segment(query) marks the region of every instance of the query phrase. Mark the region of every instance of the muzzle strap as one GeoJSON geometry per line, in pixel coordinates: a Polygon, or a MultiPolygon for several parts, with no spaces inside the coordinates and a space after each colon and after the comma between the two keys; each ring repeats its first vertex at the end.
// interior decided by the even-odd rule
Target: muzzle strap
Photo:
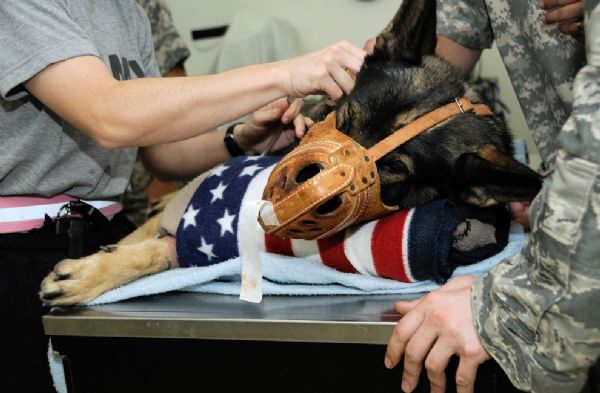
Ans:
{"type": "Polygon", "coordinates": [[[463,113],[473,112],[477,115],[486,116],[491,116],[492,112],[486,105],[480,104],[474,104],[466,98],[460,98],[451,103],[445,105],[418,118],[392,134],[369,149],[369,154],[372,159],[376,161],[396,148],[416,136],[450,118],[463,113]]]}

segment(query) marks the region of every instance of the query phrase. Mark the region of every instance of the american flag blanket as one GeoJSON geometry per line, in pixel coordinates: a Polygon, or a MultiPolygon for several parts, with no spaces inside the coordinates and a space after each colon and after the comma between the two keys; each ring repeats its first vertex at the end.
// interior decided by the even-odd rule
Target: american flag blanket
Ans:
{"type": "Polygon", "coordinates": [[[475,263],[499,252],[507,245],[510,217],[505,207],[478,209],[443,199],[412,209],[400,211],[385,217],[349,228],[328,238],[310,241],[275,237],[264,233],[254,216],[250,220],[239,220],[248,214],[250,202],[260,200],[269,175],[280,157],[237,157],[214,169],[211,173],[199,186],[189,204],[179,224],[176,235],[178,259],[182,267],[212,265],[240,256],[240,233],[253,237],[260,250],[264,252],[294,256],[318,262],[338,271],[383,277],[409,283],[430,280],[442,283],[448,279],[457,266],[475,263]],[[240,221],[256,223],[256,228],[240,228],[240,221]]]}

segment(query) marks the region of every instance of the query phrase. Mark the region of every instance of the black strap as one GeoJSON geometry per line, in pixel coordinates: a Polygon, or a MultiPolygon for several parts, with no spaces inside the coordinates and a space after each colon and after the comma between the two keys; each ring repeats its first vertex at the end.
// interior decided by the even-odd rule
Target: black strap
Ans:
{"type": "Polygon", "coordinates": [[[0,248],[11,249],[54,250],[52,251],[64,250],[66,255],[71,258],[75,258],[96,252],[100,246],[115,243],[133,231],[137,227],[122,213],[118,213],[109,220],[102,215],[102,219],[97,216],[95,221],[86,216],[78,217],[64,217],[54,220],[47,216],[42,227],[25,233],[16,233],[0,234],[0,248]],[[63,227],[57,231],[59,223],[63,227]]]}
{"type": "Polygon", "coordinates": [[[224,143],[226,148],[231,156],[234,157],[245,155],[244,151],[241,149],[234,136],[234,128],[238,125],[244,123],[237,123],[228,127],[224,137],[224,143]]]}

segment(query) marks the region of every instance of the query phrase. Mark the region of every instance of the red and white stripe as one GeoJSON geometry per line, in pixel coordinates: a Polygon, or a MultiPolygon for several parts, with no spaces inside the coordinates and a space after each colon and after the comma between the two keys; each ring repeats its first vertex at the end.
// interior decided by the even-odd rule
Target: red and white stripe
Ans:
{"type": "MultiPolygon", "coordinates": [[[[54,218],[65,203],[78,200],[67,195],[60,195],[49,198],[29,196],[20,196],[0,197],[0,233],[6,233],[23,232],[43,226],[45,214],[54,218]]],[[[121,211],[123,206],[120,203],[112,201],[94,201],[82,200],[100,210],[106,216],[111,216],[121,211]]]]}
{"type": "Polygon", "coordinates": [[[322,263],[327,266],[342,272],[363,274],[373,276],[384,277],[408,283],[416,282],[410,271],[407,241],[409,227],[413,209],[398,212],[390,216],[354,227],[327,238],[312,241],[297,239],[278,238],[268,234],[264,236],[265,251],[278,254],[300,257],[322,263]]]}

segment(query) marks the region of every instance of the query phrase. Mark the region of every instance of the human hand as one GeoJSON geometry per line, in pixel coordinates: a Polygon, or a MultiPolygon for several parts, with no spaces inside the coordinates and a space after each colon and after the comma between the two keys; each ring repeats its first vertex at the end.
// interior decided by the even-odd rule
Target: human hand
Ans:
{"type": "Polygon", "coordinates": [[[583,0],[541,0],[541,8],[546,11],[544,16],[546,24],[556,24],[558,29],[564,33],[570,35],[583,44],[585,40],[585,34],[583,25],[584,13],[585,12],[583,0]]]}
{"type": "Polygon", "coordinates": [[[530,208],[531,202],[510,202],[510,207],[512,218],[513,223],[519,224],[523,226],[525,232],[530,232],[530,226],[529,222],[530,214],[530,208]]]}
{"type": "Polygon", "coordinates": [[[237,127],[234,131],[236,140],[242,149],[246,152],[252,154],[259,154],[264,152],[275,151],[283,148],[294,142],[296,138],[301,138],[309,127],[314,123],[311,119],[300,114],[300,112],[304,104],[303,99],[295,99],[290,102],[287,98],[282,98],[267,105],[253,113],[251,119],[247,122],[237,127]]]}
{"type": "Polygon", "coordinates": [[[376,42],[376,38],[371,38],[367,40],[363,46],[363,48],[368,54],[372,54],[374,51],[376,42]]]}
{"type": "Polygon", "coordinates": [[[285,88],[288,95],[295,97],[302,97],[312,93],[325,94],[335,101],[339,100],[344,94],[348,94],[354,86],[354,77],[361,68],[366,52],[346,41],[341,41],[319,51],[287,60],[282,63],[287,74],[287,82],[285,88]]]}
{"type": "Polygon", "coordinates": [[[443,286],[420,299],[410,302],[398,302],[395,309],[404,316],[398,322],[389,341],[385,357],[386,368],[394,368],[404,354],[404,366],[402,380],[402,391],[411,392],[416,388],[424,361],[432,393],[444,392],[446,383],[445,370],[452,355],[460,356],[459,365],[456,374],[456,386],[459,393],[473,392],[478,365],[491,358],[480,342],[474,327],[471,305],[470,293],[474,277],[463,276],[451,279],[443,286]]]}

